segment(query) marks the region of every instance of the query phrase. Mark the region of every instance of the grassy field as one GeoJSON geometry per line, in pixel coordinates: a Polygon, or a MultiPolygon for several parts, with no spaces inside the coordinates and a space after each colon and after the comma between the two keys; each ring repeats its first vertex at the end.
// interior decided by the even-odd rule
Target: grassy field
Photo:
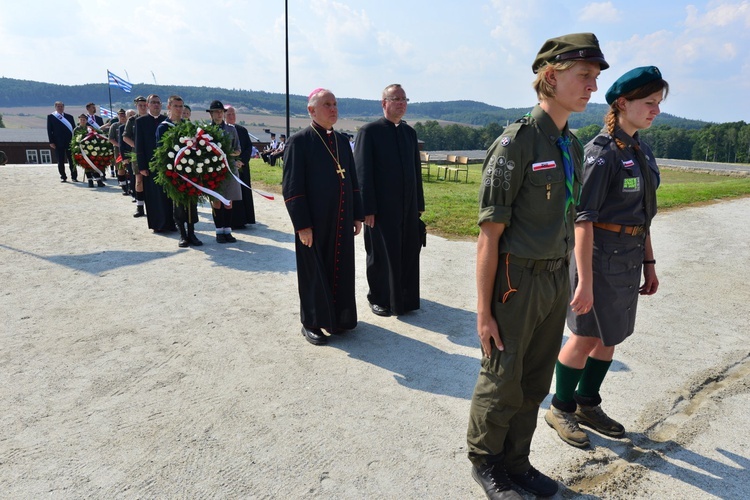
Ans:
{"type": "MultiPolygon", "coordinates": [[[[426,210],[422,217],[431,233],[454,239],[472,239],[478,235],[478,227],[476,223],[478,208],[478,195],[481,178],[481,164],[469,165],[468,183],[437,180],[435,176],[435,168],[433,164],[429,182],[425,177],[423,184],[425,194],[426,210]]],[[[659,209],[675,209],[710,202],[721,199],[750,196],[750,176],[736,177],[687,172],[683,170],[662,169],[662,182],[657,195],[659,209]]],[[[281,168],[269,166],[259,159],[251,161],[251,167],[253,183],[262,184],[265,189],[279,193],[281,189],[281,168]]]]}

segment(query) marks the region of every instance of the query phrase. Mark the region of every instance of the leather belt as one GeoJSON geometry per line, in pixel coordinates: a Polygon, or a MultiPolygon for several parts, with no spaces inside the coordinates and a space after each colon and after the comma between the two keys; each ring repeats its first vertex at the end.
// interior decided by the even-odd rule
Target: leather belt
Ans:
{"type": "Polygon", "coordinates": [[[593,226],[602,229],[609,231],[614,232],[620,233],[632,236],[639,236],[645,233],[645,226],[641,225],[637,226],[625,226],[617,224],[609,223],[593,222],[593,226]]]}
{"type": "Polygon", "coordinates": [[[567,257],[557,259],[543,260],[538,260],[522,258],[515,256],[511,254],[507,254],[508,262],[521,267],[532,269],[536,272],[543,271],[554,272],[562,268],[564,264],[570,263],[567,257]]]}

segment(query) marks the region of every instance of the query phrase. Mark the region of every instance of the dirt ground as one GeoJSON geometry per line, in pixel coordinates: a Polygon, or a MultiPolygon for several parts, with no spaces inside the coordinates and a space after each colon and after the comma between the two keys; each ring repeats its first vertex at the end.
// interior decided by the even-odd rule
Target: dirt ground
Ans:
{"type": "MultiPolygon", "coordinates": [[[[59,184],[55,166],[0,166],[0,340],[0,490],[3,498],[162,498],[481,499],[484,494],[471,478],[465,442],[469,403],[480,362],[475,327],[474,244],[430,236],[421,258],[422,310],[397,318],[378,318],[367,309],[363,242],[357,241],[359,328],[323,347],[311,346],[300,334],[292,229],[282,201],[255,198],[258,225],[235,233],[237,244],[219,245],[214,240],[209,210],[201,206],[198,233],[205,246],[179,250],[176,235],[153,235],[111,178],[106,188],[89,189],[82,183],[59,184]]],[[[542,419],[549,397],[540,411],[531,459],[535,466],[561,482],[560,498],[750,498],[750,357],[748,317],[750,298],[750,198],[662,214],[654,221],[653,236],[661,288],[657,295],[641,300],[635,335],[621,346],[603,389],[604,407],[629,430],[622,440],[591,434],[593,449],[578,450],[563,443],[542,419]]]]}

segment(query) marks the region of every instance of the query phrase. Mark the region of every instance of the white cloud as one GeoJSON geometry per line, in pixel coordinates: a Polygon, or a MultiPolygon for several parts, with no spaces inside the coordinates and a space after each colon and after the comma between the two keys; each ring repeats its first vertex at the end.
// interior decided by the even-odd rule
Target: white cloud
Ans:
{"type": "Polygon", "coordinates": [[[611,1],[607,2],[593,2],[583,7],[579,12],[579,21],[588,22],[593,22],[598,24],[605,23],[617,23],[624,14],[621,10],[617,9],[611,1]]]}

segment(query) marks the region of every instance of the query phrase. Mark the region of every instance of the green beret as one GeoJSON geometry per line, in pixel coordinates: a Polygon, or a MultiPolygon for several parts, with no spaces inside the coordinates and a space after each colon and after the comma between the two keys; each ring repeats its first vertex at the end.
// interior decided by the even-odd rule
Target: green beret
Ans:
{"type": "Polygon", "coordinates": [[[542,67],[546,63],[562,62],[570,60],[578,60],[594,62],[599,62],[602,71],[609,68],[609,64],[605,61],[603,53],[601,52],[598,40],[593,33],[578,33],[574,34],[570,34],[547,40],[540,50],[532,66],[532,70],[536,74],[542,67]]]}
{"type": "Polygon", "coordinates": [[[617,98],[654,81],[662,80],[662,76],[658,68],[654,66],[646,66],[633,69],[627,72],[614,82],[605,95],[607,103],[611,105],[617,98]]]}

